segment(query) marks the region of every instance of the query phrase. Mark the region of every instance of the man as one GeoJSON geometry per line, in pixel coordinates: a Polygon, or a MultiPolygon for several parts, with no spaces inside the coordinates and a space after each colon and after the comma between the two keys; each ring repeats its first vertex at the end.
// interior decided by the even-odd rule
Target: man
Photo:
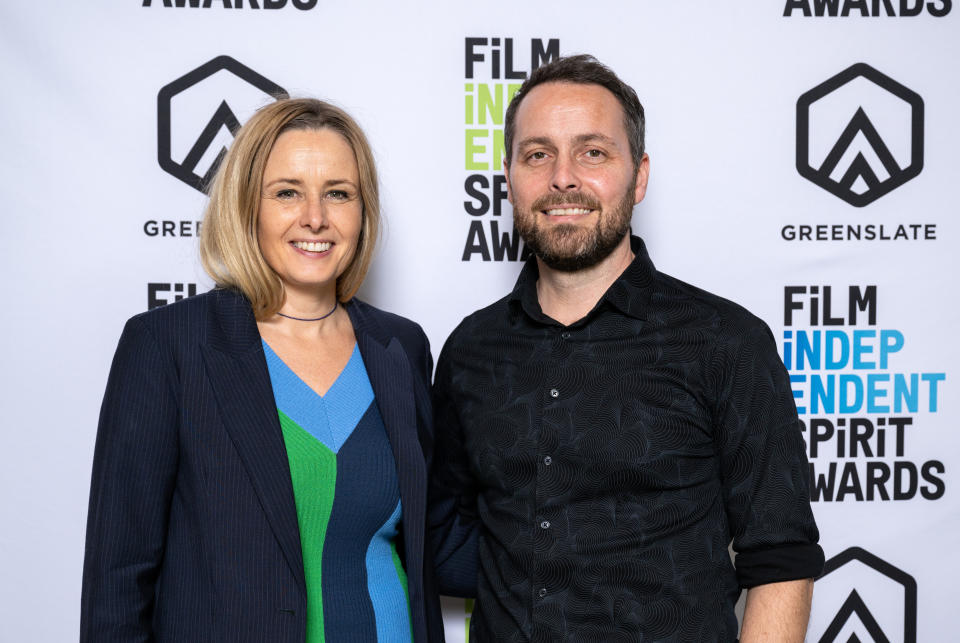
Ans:
{"type": "Polygon", "coordinates": [[[535,71],[517,93],[506,114],[504,166],[516,227],[533,253],[509,296],[466,318],[448,339],[439,360],[435,384],[436,443],[433,523],[445,538],[436,563],[442,590],[464,595],[476,584],[477,601],[471,621],[471,641],[733,641],[738,637],[734,606],[742,588],[748,588],[742,641],[803,641],[815,576],[822,572],[823,556],[808,499],[807,463],[789,381],[767,325],[737,305],[656,271],[641,240],[629,234],[632,207],[644,197],[650,165],[643,146],[645,116],[634,91],[591,56],[562,58],[535,71]],[[732,565],[727,547],[731,541],[738,557],[732,565]],[[478,564],[469,558],[478,545],[478,564]]]}

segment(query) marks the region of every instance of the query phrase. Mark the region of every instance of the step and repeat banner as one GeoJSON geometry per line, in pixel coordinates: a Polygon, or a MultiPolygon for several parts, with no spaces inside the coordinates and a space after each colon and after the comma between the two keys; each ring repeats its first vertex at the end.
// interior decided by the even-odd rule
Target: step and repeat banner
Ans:
{"type": "MultiPolygon", "coordinates": [[[[127,317],[210,288],[196,258],[206,181],[241,123],[279,92],[328,99],[354,114],[372,141],[382,179],[386,229],[362,298],[422,323],[435,353],[462,317],[509,292],[527,252],[514,229],[502,171],[504,110],[528,72],[563,54],[593,53],[635,88],[646,108],[652,172],[647,198],[634,211],[634,230],[645,238],[658,269],[739,302],[764,319],[775,333],[791,376],[809,456],[812,500],[828,562],[816,586],[808,641],[956,641],[954,595],[960,569],[957,471],[960,466],[956,364],[960,358],[958,289],[960,138],[960,12],[950,0],[575,1],[378,3],[323,0],[116,0],[112,2],[6,2],[0,9],[0,63],[4,87],[2,130],[4,349],[0,556],[0,641],[60,642],[76,639],[87,495],[99,404],[116,341],[127,317]]],[[[469,625],[471,602],[444,599],[447,640],[463,642],[469,625]]]]}

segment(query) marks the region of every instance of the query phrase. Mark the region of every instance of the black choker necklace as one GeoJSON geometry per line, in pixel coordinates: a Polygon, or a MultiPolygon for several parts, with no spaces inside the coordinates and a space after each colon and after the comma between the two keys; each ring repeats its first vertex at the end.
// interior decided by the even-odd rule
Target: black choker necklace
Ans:
{"type": "Polygon", "coordinates": [[[309,322],[322,320],[332,315],[336,310],[339,302],[335,301],[334,307],[327,313],[319,317],[313,318],[304,318],[296,317],[279,312],[276,313],[283,317],[294,320],[301,321],[305,321],[309,322]]]}

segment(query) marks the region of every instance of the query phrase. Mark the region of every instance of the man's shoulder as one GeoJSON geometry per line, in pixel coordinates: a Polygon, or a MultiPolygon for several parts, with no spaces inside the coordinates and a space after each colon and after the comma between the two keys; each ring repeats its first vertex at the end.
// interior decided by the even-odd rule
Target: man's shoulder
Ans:
{"type": "Polygon", "coordinates": [[[450,334],[445,344],[445,348],[453,348],[486,333],[500,333],[508,324],[508,318],[510,311],[510,304],[511,294],[507,294],[500,299],[484,307],[477,310],[463,318],[450,334]]]}
{"type": "Polygon", "coordinates": [[[652,311],[664,319],[670,319],[680,315],[697,319],[711,327],[718,335],[729,337],[739,337],[755,333],[769,334],[769,328],[765,322],[742,305],[724,297],[661,272],[657,270],[651,304],[652,311]]]}

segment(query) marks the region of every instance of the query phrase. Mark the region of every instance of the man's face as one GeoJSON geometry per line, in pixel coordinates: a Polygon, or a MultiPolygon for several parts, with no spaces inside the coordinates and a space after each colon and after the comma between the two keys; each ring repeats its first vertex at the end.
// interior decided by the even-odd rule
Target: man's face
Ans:
{"type": "Polygon", "coordinates": [[[599,85],[552,82],[536,86],[524,99],[517,112],[511,164],[505,168],[509,199],[513,207],[516,228],[534,254],[550,267],[561,271],[574,271],[590,267],[605,259],[622,241],[629,229],[633,206],[644,197],[649,170],[649,159],[644,155],[639,167],[634,168],[622,107],[611,92],[599,85]]]}

